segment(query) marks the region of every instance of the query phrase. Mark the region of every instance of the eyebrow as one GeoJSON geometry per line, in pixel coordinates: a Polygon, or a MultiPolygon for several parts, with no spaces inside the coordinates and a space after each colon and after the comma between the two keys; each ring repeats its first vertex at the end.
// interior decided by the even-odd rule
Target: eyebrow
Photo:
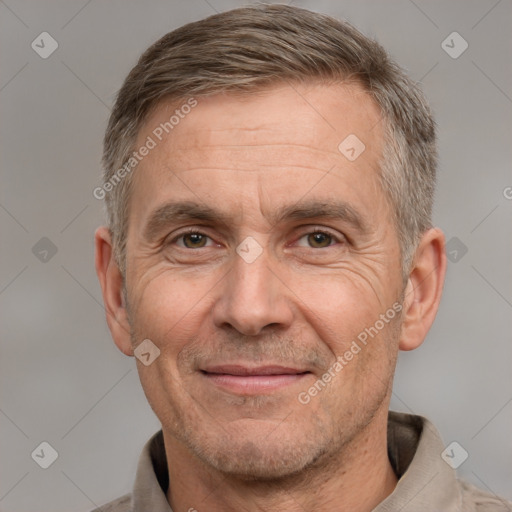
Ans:
{"type": "MultiPolygon", "coordinates": [[[[232,225],[231,217],[227,214],[210,206],[190,201],[170,201],[157,208],[150,216],[143,231],[144,238],[149,241],[154,241],[164,229],[175,223],[186,221],[201,221],[222,226],[226,228],[232,225]]],[[[369,231],[369,227],[363,216],[354,207],[344,202],[333,200],[308,200],[295,203],[284,207],[273,213],[264,215],[272,226],[288,220],[303,220],[323,218],[344,221],[363,234],[369,231]]]]}
{"type": "Polygon", "coordinates": [[[349,224],[362,233],[366,233],[369,229],[368,224],[362,215],[352,206],[345,202],[334,200],[325,200],[321,201],[312,199],[314,200],[301,201],[285,207],[274,214],[270,215],[269,221],[274,225],[287,220],[306,220],[310,219],[323,218],[343,221],[349,224]]]}

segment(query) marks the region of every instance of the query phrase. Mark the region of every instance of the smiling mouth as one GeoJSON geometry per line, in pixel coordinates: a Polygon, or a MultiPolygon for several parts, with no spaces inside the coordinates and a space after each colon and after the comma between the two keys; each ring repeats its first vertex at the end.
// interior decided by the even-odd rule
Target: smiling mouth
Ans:
{"type": "Polygon", "coordinates": [[[271,366],[249,367],[238,365],[223,365],[221,366],[214,366],[200,370],[201,374],[212,384],[229,392],[237,394],[249,395],[254,394],[254,395],[282,389],[300,381],[312,372],[306,370],[280,366],[271,366]]]}

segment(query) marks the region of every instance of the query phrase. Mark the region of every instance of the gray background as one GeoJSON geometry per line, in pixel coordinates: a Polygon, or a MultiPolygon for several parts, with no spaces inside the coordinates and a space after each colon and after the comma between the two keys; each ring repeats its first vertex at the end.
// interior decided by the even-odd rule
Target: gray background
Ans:
{"type": "MultiPolygon", "coordinates": [[[[91,193],[99,183],[101,142],[113,96],[141,52],[161,35],[187,22],[243,4],[237,1],[217,0],[164,1],[0,0],[1,73],[0,77],[1,161],[3,180],[0,208],[2,235],[0,290],[1,326],[0,390],[0,448],[1,452],[0,503],[1,511],[85,511],[130,490],[141,445],[160,427],[143,395],[133,360],[120,354],[109,337],[93,263],[93,230],[102,222],[102,205],[91,193]],[[60,456],[48,470],[40,469],[30,454],[44,440],[55,448],[60,456]],[[60,46],[48,59],[42,59],[30,46],[42,31],[50,32],[60,46]],[[44,255],[44,244],[32,249],[43,236],[51,240],[58,252],[44,255]]],[[[457,260],[449,263],[445,292],[438,318],[423,347],[400,356],[392,408],[426,415],[438,426],[447,445],[456,440],[470,455],[458,470],[461,476],[492,492],[512,499],[512,416],[511,333],[512,293],[511,236],[512,190],[511,157],[512,74],[510,65],[512,4],[510,0],[450,1],[296,1],[296,5],[347,18],[365,33],[377,38],[416,80],[421,80],[438,118],[440,142],[440,171],[435,220],[449,238],[458,238],[457,260]],[[449,56],[440,45],[451,32],[458,31],[470,46],[457,60],[449,56]],[[462,256],[461,243],[468,249],[462,256]]]]}

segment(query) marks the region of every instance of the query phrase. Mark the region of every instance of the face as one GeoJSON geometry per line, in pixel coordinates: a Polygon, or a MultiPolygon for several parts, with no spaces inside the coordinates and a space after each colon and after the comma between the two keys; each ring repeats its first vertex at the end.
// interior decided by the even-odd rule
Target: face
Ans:
{"type": "MultiPolygon", "coordinates": [[[[389,203],[380,185],[378,172],[383,137],[378,108],[357,85],[278,86],[249,96],[220,95],[203,98],[139,164],[134,175],[128,228],[126,289],[133,347],[148,338],[161,352],[149,367],[137,362],[143,389],[162,424],[165,436],[214,469],[248,478],[272,478],[289,475],[325,460],[353,442],[379,412],[387,409],[399,338],[402,280],[398,241],[389,203]],[[365,146],[352,145],[337,147],[350,135],[355,135],[365,146]]],[[[159,125],[167,120],[179,105],[162,103],[147,121],[138,138],[139,148],[159,125]]]]}

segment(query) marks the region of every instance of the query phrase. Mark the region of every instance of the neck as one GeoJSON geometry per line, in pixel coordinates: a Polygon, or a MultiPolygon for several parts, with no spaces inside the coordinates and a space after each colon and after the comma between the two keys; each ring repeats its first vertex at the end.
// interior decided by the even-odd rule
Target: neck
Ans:
{"type": "Polygon", "coordinates": [[[387,410],[380,410],[372,422],[338,453],[332,454],[328,460],[318,461],[316,465],[298,474],[275,481],[250,481],[223,474],[205,465],[182,444],[164,431],[164,435],[170,482],[167,498],[174,511],[203,511],[216,512],[278,510],[285,512],[319,512],[336,510],[342,512],[370,512],[394,490],[398,481],[387,456],[387,410]]]}

